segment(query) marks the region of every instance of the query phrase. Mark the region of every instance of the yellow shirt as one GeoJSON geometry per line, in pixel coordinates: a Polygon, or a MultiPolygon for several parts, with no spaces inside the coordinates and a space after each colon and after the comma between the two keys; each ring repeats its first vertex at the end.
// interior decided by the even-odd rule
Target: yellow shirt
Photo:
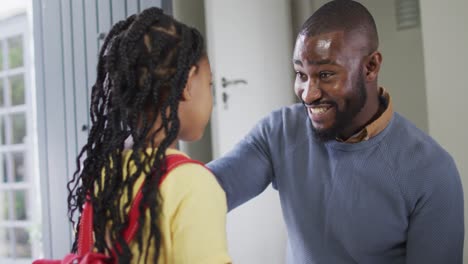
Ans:
{"type": "MultiPolygon", "coordinates": [[[[160,186],[160,195],[162,199],[159,227],[162,235],[162,239],[158,264],[183,264],[187,263],[194,264],[219,264],[232,263],[227,251],[226,232],[226,221],[227,205],[225,193],[220,186],[211,172],[199,164],[184,164],[177,167],[170,172],[160,186]]],[[[132,263],[145,263],[146,245],[143,245],[143,252],[139,252],[136,240],[129,244],[133,255],[132,263]]],[[[143,176],[135,182],[133,194],[135,196],[143,181],[143,176]]],[[[187,156],[181,152],[170,148],[165,154],[181,154],[187,156]]],[[[128,161],[131,151],[124,151],[124,165],[128,161]]],[[[149,235],[149,225],[145,225],[143,233],[149,235]]],[[[150,246],[148,256],[152,256],[155,246],[150,246]]],[[[126,201],[126,194],[124,193],[121,202],[126,201]]],[[[150,257],[146,263],[155,263],[150,257]]],[[[147,241],[143,234],[143,241],[147,241]]],[[[148,212],[145,217],[150,217],[148,212]]],[[[131,169],[136,169],[133,165],[131,169]]]]}

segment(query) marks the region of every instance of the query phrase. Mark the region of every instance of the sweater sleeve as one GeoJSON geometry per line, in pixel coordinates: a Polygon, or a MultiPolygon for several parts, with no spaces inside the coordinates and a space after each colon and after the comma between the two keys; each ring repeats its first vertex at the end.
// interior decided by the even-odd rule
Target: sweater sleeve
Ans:
{"type": "Polygon", "coordinates": [[[272,181],[273,177],[273,167],[271,161],[270,147],[268,143],[271,136],[271,124],[275,124],[272,116],[263,120],[242,140],[232,150],[222,157],[214,161],[210,162],[207,166],[215,175],[218,181],[226,193],[228,205],[228,210],[231,210],[263,192],[272,181]]]}
{"type": "Polygon", "coordinates": [[[435,173],[430,173],[429,177],[430,183],[416,202],[415,207],[409,218],[409,223],[407,245],[407,264],[414,264],[423,263],[430,264],[447,263],[460,264],[463,262],[464,216],[463,193],[459,174],[452,159],[448,159],[449,162],[439,161],[436,166],[435,173]]]}

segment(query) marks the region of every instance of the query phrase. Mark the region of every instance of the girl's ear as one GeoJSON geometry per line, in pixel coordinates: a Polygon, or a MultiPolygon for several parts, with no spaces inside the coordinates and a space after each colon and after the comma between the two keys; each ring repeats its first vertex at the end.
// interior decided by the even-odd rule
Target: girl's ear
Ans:
{"type": "Polygon", "coordinates": [[[193,79],[197,72],[199,66],[195,65],[190,68],[186,84],[183,90],[182,99],[183,101],[187,101],[191,99],[192,97],[192,83],[193,79]]]}

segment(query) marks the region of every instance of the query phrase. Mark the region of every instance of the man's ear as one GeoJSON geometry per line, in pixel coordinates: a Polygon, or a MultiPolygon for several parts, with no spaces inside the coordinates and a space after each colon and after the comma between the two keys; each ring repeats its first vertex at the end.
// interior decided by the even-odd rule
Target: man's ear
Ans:
{"type": "Polygon", "coordinates": [[[192,97],[192,84],[193,78],[197,72],[199,66],[195,65],[190,68],[186,84],[183,90],[182,99],[183,101],[187,101],[191,99],[192,97]]]}
{"type": "Polygon", "coordinates": [[[380,52],[376,51],[369,55],[368,60],[365,66],[366,72],[366,77],[367,81],[374,81],[377,79],[380,69],[382,62],[382,56],[380,52]]]}

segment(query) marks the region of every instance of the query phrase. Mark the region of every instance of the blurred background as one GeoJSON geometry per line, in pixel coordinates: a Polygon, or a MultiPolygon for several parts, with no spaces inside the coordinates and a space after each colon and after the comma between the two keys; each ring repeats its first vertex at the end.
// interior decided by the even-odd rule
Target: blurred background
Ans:
{"type": "MultiPolygon", "coordinates": [[[[179,147],[195,158],[206,162],[218,157],[230,149],[259,119],[275,109],[296,102],[293,90],[293,73],[291,57],[296,35],[302,23],[319,7],[328,1],[319,0],[54,0],[0,0],[0,263],[30,263],[32,259],[44,256],[60,258],[70,250],[73,230],[66,218],[66,183],[76,168],[75,157],[86,140],[89,126],[88,110],[90,86],[95,82],[97,54],[103,38],[111,25],[124,18],[151,6],[158,6],[182,21],[199,29],[206,37],[210,60],[212,64],[215,100],[211,123],[201,141],[194,143],[180,142],[179,147]]],[[[468,149],[468,119],[465,104],[468,97],[468,86],[464,78],[468,59],[468,1],[464,0],[360,0],[375,17],[380,36],[380,49],[384,58],[379,81],[391,94],[395,109],[433,137],[455,158],[465,187],[468,183],[468,159],[464,152],[468,149]]],[[[287,236],[283,222],[277,193],[269,187],[263,194],[229,214],[227,228],[230,251],[235,263],[283,263],[287,236]]],[[[468,251],[465,250],[465,263],[468,263],[468,251]]]]}

